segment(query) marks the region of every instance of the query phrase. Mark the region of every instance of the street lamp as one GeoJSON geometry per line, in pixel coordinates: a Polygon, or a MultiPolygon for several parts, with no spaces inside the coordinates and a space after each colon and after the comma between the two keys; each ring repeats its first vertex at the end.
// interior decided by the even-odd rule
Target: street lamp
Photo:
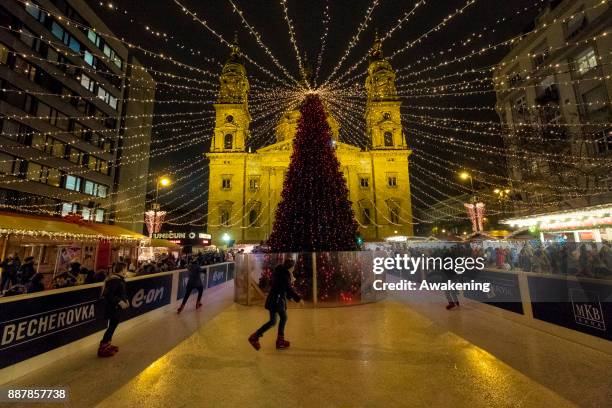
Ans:
{"type": "Polygon", "coordinates": [[[229,234],[228,233],[224,233],[222,236],[222,240],[227,244],[228,244],[231,238],[229,234]]]}
{"type": "Polygon", "coordinates": [[[165,176],[162,176],[157,179],[156,184],[156,190],[154,203],[154,207],[155,209],[159,209],[158,198],[159,189],[160,185],[163,187],[168,187],[171,183],[171,181],[169,177],[165,176]]]}
{"type": "Polygon", "coordinates": [[[472,175],[468,172],[466,171],[464,171],[459,174],[460,179],[465,181],[469,179],[470,181],[470,185],[472,194],[472,198],[473,202],[476,202],[475,192],[474,188],[472,175]]]}
{"type": "Polygon", "coordinates": [[[165,187],[169,186],[171,183],[170,177],[162,176],[157,178],[156,182],[156,186],[155,199],[152,205],[152,209],[145,212],[145,223],[149,232],[150,239],[152,238],[154,233],[158,233],[161,229],[162,224],[165,217],[166,213],[165,211],[160,211],[160,206],[158,202],[158,195],[160,186],[165,187]]]}

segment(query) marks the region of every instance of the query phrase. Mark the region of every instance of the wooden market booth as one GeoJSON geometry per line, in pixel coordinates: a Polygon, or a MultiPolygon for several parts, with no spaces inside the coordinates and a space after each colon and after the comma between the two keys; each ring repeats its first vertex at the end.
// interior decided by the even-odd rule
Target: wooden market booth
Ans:
{"type": "Polygon", "coordinates": [[[11,255],[17,254],[22,261],[32,255],[37,272],[53,276],[58,273],[66,271],[72,262],[78,262],[84,267],[97,271],[101,269],[108,269],[115,262],[121,260],[136,259],[139,247],[148,244],[149,238],[145,236],[118,226],[91,222],[33,215],[27,215],[4,212],[0,212],[0,250],[1,260],[11,255]]]}

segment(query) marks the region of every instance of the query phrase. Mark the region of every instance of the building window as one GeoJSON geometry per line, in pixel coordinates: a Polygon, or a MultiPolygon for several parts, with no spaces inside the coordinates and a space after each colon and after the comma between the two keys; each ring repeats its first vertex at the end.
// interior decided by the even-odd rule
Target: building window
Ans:
{"type": "Polygon", "coordinates": [[[389,221],[393,224],[399,224],[399,219],[400,221],[399,214],[399,205],[395,202],[390,202],[388,203],[389,213],[389,221]]]}
{"type": "Polygon", "coordinates": [[[587,26],[588,22],[587,18],[584,12],[584,8],[574,14],[572,18],[566,23],[565,31],[567,40],[571,39],[575,37],[587,26]]]}
{"type": "Polygon", "coordinates": [[[0,174],[12,175],[13,173],[13,169],[14,157],[10,155],[0,152],[0,174]]]}
{"type": "Polygon", "coordinates": [[[91,209],[87,207],[83,207],[81,211],[81,216],[82,216],[84,220],[86,220],[90,221],[92,216],[92,214],[91,209]]]}
{"type": "Polygon", "coordinates": [[[104,209],[96,209],[95,216],[95,221],[98,222],[103,222],[105,213],[104,209]]]}
{"type": "Polygon", "coordinates": [[[26,76],[29,80],[33,82],[36,77],[36,68],[20,57],[16,57],[13,70],[17,73],[26,76]]]}
{"type": "Polygon", "coordinates": [[[249,226],[253,227],[256,226],[257,226],[258,217],[258,213],[257,209],[251,209],[249,212],[249,226]]]}
{"type": "Polygon", "coordinates": [[[598,66],[597,57],[593,48],[591,47],[579,55],[574,59],[574,69],[579,75],[583,75],[590,70],[598,66]]]}
{"type": "Polygon", "coordinates": [[[362,221],[363,225],[369,225],[372,223],[371,218],[371,213],[369,208],[363,208],[362,213],[362,221]]]}
{"type": "Polygon", "coordinates": [[[28,165],[27,172],[27,176],[26,176],[28,180],[36,181],[40,181],[42,169],[44,167],[39,164],[31,162],[29,162],[28,165]]]}
{"type": "Polygon", "coordinates": [[[231,178],[227,177],[222,179],[222,189],[225,190],[230,190],[231,188],[231,178]]]}
{"type": "Polygon", "coordinates": [[[84,163],[84,152],[75,148],[71,147],[70,150],[69,156],[69,160],[73,163],[78,164],[80,165],[84,163]]]}
{"type": "Polygon", "coordinates": [[[107,186],[98,184],[98,187],[97,196],[102,198],[106,198],[108,193],[108,188],[107,186]]]}
{"type": "Polygon", "coordinates": [[[80,191],[81,189],[81,179],[82,178],[71,175],[67,175],[66,177],[65,184],[65,188],[69,190],[76,191],[80,191]]]}
{"type": "Polygon", "coordinates": [[[97,94],[100,99],[101,99],[110,106],[114,109],[117,109],[117,98],[115,97],[109,92],[105,89],[99,85],[97,94]]]}
{"type": "Polygon", "coordinates": [[[251,177],[249,180],[249,190],[252,191],[258,191],[259,189],[259,177],[251,177]]]}
{"type": "Polygon", "coordinates": [[[607,130],[600,133],[601,137],[597,138],[595,141],[596,143],[597,153],[601,155],[612,153],[612,130],[607,130]]]}
{"type": "Polygon", "coordinates": [[[8,61],[9,50],[8,49],[4,44],[0,43],[0,64],[5,65],[7,65],[8,61]]]}
{"type": "Polygon", "coordinates": [[[64,33],[64,29],[58,24],[55,22],[53,22],[51,27],[51,31],[53,35],[57,38],[61,40],[63,40],[64,33]]]}
{"type": "Polygon", "coordinates": [[[550,54],[550,50],[547,44],[543,43],[533,51],[533,62],[536,69],[542,66],[548,58],[550,54]]]}
{"type": "Polygon", "coordinates": [[[94,30],[88,29],[87,31],[87,35],[88,39],[98,47],[100,46],[100,38],[94,30]]]}
{"type": "Polygon", "coordinates": [[[94,68],[96,68],[96,64],[97,60],[89,51],[84,51],[84,59],[86,63],[94,68]]]}
{"type": "Polygon", "coordinates": [[[226,134],[224,137],[224,149],[229,150],[231,150],[233,147],[233,135],[231,134],[226,134]]]}
{"type": "Polygon", "coordinates": [[[82,86],[92,92],[94,91],[95,83],[95,81],[94,81],[86,75],[85,74],[81,74],[81,77],[80,82],[82,86]]]}
{"type": "Polygon", "coordinates": [[[387,147],[391,147],[394,145],[393,142],[393,134],[390,132],[385,132],[384,135],[384,146],[387,147]]]}
{"type": "Polygon", "coordinates": [[[28,13],[37,20],[42,23],[44,23],[46,13],[45,13],[41,10],[40,10],[38,6],[30,2],[25,3],[25,8],[28,13]]]}
{"type": "Polygon", "coordinates": [[[220,214],[220,224],[223,226],[229,226],[230,224],[230,211],[227,209],[221,209],[220,214]]]}
{"type": "Polygon", "coordinates": [[[608,104],[609,106],[609,99],[608,94],[604,83],[591,90],[583,94],[582,93],[582,98],[584,106],[584,111],[589,122],[608,122],[610,118],[608,104]]]}
{"type": "Polygon", "coordinates": [[[61,215],[64,216],[65,216],[69,214],[70,213],[76,213],[78,209],[78,205],[73,203],[64,203],[62,204],[61,215]]]}
{"type": "Polygon", "coordinates": [[[360,177],[360,187],[363,188],[368,188],[369,186],[369,178],[367,177],[360,177]]]}
{"type": "Polygon", "coordinates": [[[397,186],[397,176],[395,175],[388,175],[387,177],[388,183],[388,187],[392,188],[396,188],[397,186]]]}
{"type": "Polygon", "coordinates": [[[87,180],[85,182],[84,193],[87,194],[91,195],[95,195],[95,183],[91,181],[87,180]]]}

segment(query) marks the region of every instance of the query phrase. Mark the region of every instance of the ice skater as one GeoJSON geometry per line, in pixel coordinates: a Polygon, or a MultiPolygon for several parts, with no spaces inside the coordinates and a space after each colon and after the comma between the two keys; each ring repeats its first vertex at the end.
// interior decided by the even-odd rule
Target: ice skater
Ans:
{"type": "Polygon", "coordinates": [[[249,343],[258,351],[261,347],[259,339],[268,330],[276,324],[276,317],[277,313],[280,318],[276,343],[276,349],[284,349],[290,347],[290,342],[284,339],[284,331],[287,320],[287,297],[303,305],[303,301],[300,297],[294,290],[292,286],[293,277],[292,273],[295,266],[295,261],[291,259],[287,259],[276,267],[272,276],[272,286],[265,303],[265,307],[269,312],[270,319],[248,338],[249,343]]]}
{"type": "Polygon", "coordinates": [[[202,306],[201,299],[204,291],[202,280],[200,275],[203,271],[197,261],[193,261],[189,266],[188,279],[185,294],[182,301],[181,306],[178,308],[177,313],[180,314],[184,308],[185,305],[193,289],[197,289],[198,293],[197,301],[196,306],[196,310],[202,306]]]}
{"type": "Polygon", "coordinates": [[[99,346],[98,353],[98,357],[111,357],[119,351],[119,348],[111,344],[112,337],[119,323],[121,315],[121,311],[126,309],[130,306],[127,296],[127,292],[125,278],[126,265],[123,263],[118,263],[113,267],[113,272],[105,281],[102,294],[105,304],[104,318],[108,320],[108,327],[104,334],[99,346]]]}

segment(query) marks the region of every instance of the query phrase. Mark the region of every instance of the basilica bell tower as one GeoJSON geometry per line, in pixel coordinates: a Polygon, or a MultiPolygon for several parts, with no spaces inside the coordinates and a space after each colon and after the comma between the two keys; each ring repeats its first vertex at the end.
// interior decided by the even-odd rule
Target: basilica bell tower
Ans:
{"type": "Polygon", "coordinates": [[[246,75],[246,71],[242,61],[240,50],[235,39],[228,59],[219,78],[220,84],[217,102],[214,106],[216,113],[214,134],[210,152],[244,152],[246,143],[249,136],[249,128],[251,117],[248,108],[248,101],[249,83],[246,75]]]}
{"type": "Polygon", "coordinates": [[[382,48],[382,41],[376,37],[370,52],[370,61],[365,86],[367,99],[365,112],[366,128],[366,133],[373,149],[407,149],[407,144],[402,129],[400,110],[401,102],[398,97],[395,85],[395,74],[389,62],[384,58],[382,48]]]}

